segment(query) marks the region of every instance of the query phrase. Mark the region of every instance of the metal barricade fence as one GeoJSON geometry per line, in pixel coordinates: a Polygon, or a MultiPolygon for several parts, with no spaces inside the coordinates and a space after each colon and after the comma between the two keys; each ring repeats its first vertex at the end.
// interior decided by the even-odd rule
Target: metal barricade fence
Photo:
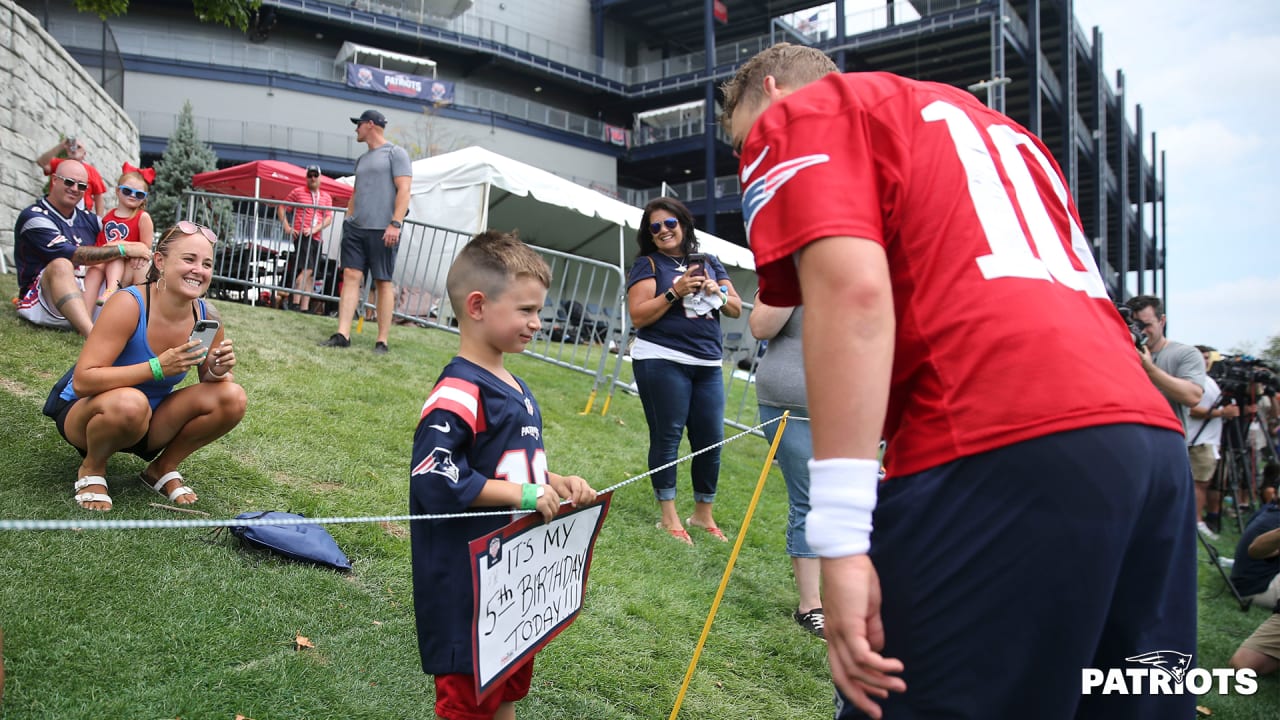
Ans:
{"type": "MultiPolygon", "coordinates": [[[[308,268],[296,267],[297,239],[278,220],[276,207],[315,207],[310,205],[193,191],[186,193],[186,217],[216,230],[221,239],[216,250],[211,297],[274,305],[291,294],[308,296],[336,316],[341,274],[339,255],[343,207],[318,208],[335,213],[333,223],[324,230],[322,251],[312,254],[308,268]],[[312,270],[312,290],[294,290],[295,278],[304,268],[312,270]]],[[[593,384],[583,413],[593,412],[600,391],[606,392],[600,412],[606,414],[614,391],[635,392],[634,377],[626,352],[633,334],[626,308],[625,269],[611,264],[533,245],[552,270],[552,282],[541,316],[543,326],[525,351],[531,356],[593,377],[593,384]]],[[[395,276],[396,318],[405,323],[457,332],[457,320],[445,293],[445,281],[450,263],[458,250],[471,238],[468,234],[407,218],[403,225],[395,276]]],[[[758,423],[753,371],[763,348],[749,333],[748,322],[752,304],[744,300],[741,318],[721,317],[725,379],[725,424],[747,431],[758,423]]],[[[358,312],[372,312],[366,282],[358,312]]]]}
{"type": "MultiPolygon", "coordinates": [[[[211,297],[272,306],[291,295],[304,295],[336,314],[341,276],[340,259],[341,220],[346,208],[319,207],[335,214],[332,224],[324,230],[321,251],[310,254],[308,267],[297,267],[299,239],[279,221],[276,208],[314,208],[308,204],[189,191],[185,194],[185,218],[214,229],[221,237],[215,252],[211,297]],[[310,270],[314,282],[311,290],[293,288],[301,270],[310,270]]],[[[621,351],[629,334],[629,320],[624,308],[624,271],[615,265],[531,245],[546,260],[552,271],[552,283],[541,315],[542,327],[525,352],[544,361],[593,376],[594,380],[584,413],[591,411],[602,383],[610,396],[621,371],[621,351]]],[[[472,235],[410,219],[404,221],[393,281],[396,291],[395,318],[404,323],[457,332],[457,322],[444,288],[451,260],[472,235]]],[[[368,297],[368,279],[357,311],[364,314],[375,309],[368,297]]],[[[608,396],[601,413],[607,412],[608,396]]]]}

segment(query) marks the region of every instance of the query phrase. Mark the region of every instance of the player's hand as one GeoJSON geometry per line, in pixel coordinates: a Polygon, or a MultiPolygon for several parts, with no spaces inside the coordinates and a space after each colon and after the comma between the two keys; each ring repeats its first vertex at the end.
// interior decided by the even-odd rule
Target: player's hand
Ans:
{"type": "Polygon", "coordinates": [[[901,661],[882,657],[878,652],[884,648],[884,630],[880,615],[880,586],[875,568],[867,555],[852,555],[844,558],[821,558],[826,639],[833,682],[854,705],[873,718],[880,718],[883,712],[873,698],[886,698],[889,691],[902,692],[906,689],[905,681],[893,675],[902,672],[904,667],[901,661]]]}
{"type": "Polygon", "coordinates": [[[401,229],[390,225],[388,225],[384,231],[383,240],[385,246],[389,248],[397,245],[400,239],[401,229]]]}
{"type": "Polygon", "coordinates": [[[545,522],[550,522],[558,513],[561,498],[554,488],[549,484],[541,486],[546,489],[537,500],[535,511],[541,514],[545,522]]]}
{"type": "Polygon", "coordinates": [[[558,476],[550,481],[562,498],[567,499],[575,507],[592,503],[596,500],[597,492],[582,478],[578,476],[558,476]]]}

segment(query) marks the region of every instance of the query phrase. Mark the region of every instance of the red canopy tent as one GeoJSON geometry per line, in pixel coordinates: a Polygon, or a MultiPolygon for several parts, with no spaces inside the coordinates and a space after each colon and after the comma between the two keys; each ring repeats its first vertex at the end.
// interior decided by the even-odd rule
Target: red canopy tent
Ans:
{"type": "MultiPolygon", "coordinates": [[[[223,169],[196,174],[192,178],[192,187],[209,192],[268,200],[283,200],[293,188],[305,186],[305,169],[288,162],[273,160],[258,160],[223,169]]],[[[353,188],[321,175],[321,189],[330,193],[336,206],[345,206],[353,192],[353,188]]]]}

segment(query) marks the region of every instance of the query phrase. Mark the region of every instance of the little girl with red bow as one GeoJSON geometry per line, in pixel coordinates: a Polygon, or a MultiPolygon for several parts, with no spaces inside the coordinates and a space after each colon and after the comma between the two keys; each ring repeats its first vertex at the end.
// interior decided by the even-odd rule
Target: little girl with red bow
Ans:
{"type": "MultiPolygon", "coordinates": [[[[125,242],[141,242],[151,246],[154,239],[154,225],[151,217],[145,209],[150,184],[155,180],[154,168],[141,169],[125,162],[117,184],[117,207],[109,211],[102,219],[102,229],[96,241],[97,246],[113,246],[125,242]]],[[[86,268],[84,280],[84,296],[90,315],[118,289],[131,285],[145,273],[146,261],[136,261],[141,267],[126,266],[126,257],[86,268]]]]}

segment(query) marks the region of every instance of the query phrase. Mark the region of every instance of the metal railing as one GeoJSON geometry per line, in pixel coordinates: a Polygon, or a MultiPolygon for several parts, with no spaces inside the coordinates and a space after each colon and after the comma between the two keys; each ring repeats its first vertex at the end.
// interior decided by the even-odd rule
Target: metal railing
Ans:
{"type": "MultiPolygon", "coordinates": [[[[143,57],[214,66],[242,68],[341,84],[345,84],[345,68],[334,64],[333,58],[300,50],[287,50],[249,43],[220,40],[204,34],[176,31],[157,33],[138,28],[118,27],[113,31],[124,53],[143,57]]],[[[455,83],[454,102],[456,106],[505,115],[514,119],[605,142],[605,124],[600,120],[565,111],[546,104],[509,95],[498,91],[455,83]]],[[[61,20],[50,24],[49,31],[64,47],[97,50],[105,23],[81,19],[61,20]]],[[[305,147],[271,145],[300,152],[311,151],[305,147]]],[[[224,141],[210,136],[205,137],[217,142],[224,141]]],[[[260,127],[277,127],[258,122],[260,127]]],[[[226,142],[240,144],[233,139],[226,142]]]]}
{"type": "MultiPolygon", "coordinates": [[[[643,208],[649,201],[666,193],[685,202],[704,200],[707,196],[706,190],[707,184],[703,179],[681,183],[668,183],[665,190],[661,186],[641,189],[623,189],[621,199],[631,205],[643,208]]],[[[716,198],[731,197],[741,194],[741,183],[736,175],[715,177],[714,188],[716,198]]]]}
{"type": "MultiPolygon", "coordinates": [[[[215,229],[222,238],[216,249],[211,297],[275,306],[290,295],[306,296],[323,312],[336,311],[341,285],[340,253],[341,223],[345,207],[319,207],[334,214],[334,222],[325,230],[319,253],[313,253],[309,267],[298,267],[295,260],[302,256],[296,243],[301,241],[279,222],[275,208],[315,208],[311,205],[195,191],[184,192],[185,217],[215,229]],[[312,288],[294,288],[302,270],[311,270],[312,288]]],[[[620,348],[630,329],[623,305],[623,270],[618,266],[533,245],[551,267],[553,282],[542,314],[543,326],[524,353],[593,377],[592,400],[600,387],[613,388],[621,370],[620,348]]],[[[411,220],[405,219],[393,278],[397,300],[394,318],[404,323],[457,332],[457,319],[445,293],[445,279],[454,256],[471,237],[468,233],[411,220]]],[[[366,315],[376,310],[365,288],[357,312],[366,315]]]]}
{"type": "MultiPolygon", "coordinates": [[[[342,218],[346,209],[187,190],[180,205],[182,216],[215,229],[221,237],[216,250],[210,297],[248,303],[275,306],[292,295],[307,296],[317,312],[335,315],[340,294],[341,270],[338,263],[342,218]],[[314,208],[333,213],[334,221],[324,232],[319,253],[312,253],[310,266],[297,267],[300,240],[278,221],[277,208],[314,208]],[[306,290],[293,287],[302,270],[311,270],[312,286],[306,290]]],[[[598,392],[606,393],[600,412],[605,415],[614,390],[636,392],[626,348],[633,334],[626,306],[625,267],[533,245],[551,268],[552,282],[542,313],[542,327],[524,352],[530,356],[594,377],[585,412],[593,412],[598,392]]],[[[444,290],[448,269],[458,250],[471,238],[468,233],[405,219],[393,280],[396,287],[395,319],[403,323],[457,333],[457,319],[444,290]]],[[[752,305],[744,301],[740,318],[722,317],[726,395],[725,423],[743,430],[756,426],[754,379],[755,361],[760,355],[760,344],[750,336],[748,323],[752,305]]],[[[367,317],[375,310],[365,286],[357,312],[367,317]]]]}

